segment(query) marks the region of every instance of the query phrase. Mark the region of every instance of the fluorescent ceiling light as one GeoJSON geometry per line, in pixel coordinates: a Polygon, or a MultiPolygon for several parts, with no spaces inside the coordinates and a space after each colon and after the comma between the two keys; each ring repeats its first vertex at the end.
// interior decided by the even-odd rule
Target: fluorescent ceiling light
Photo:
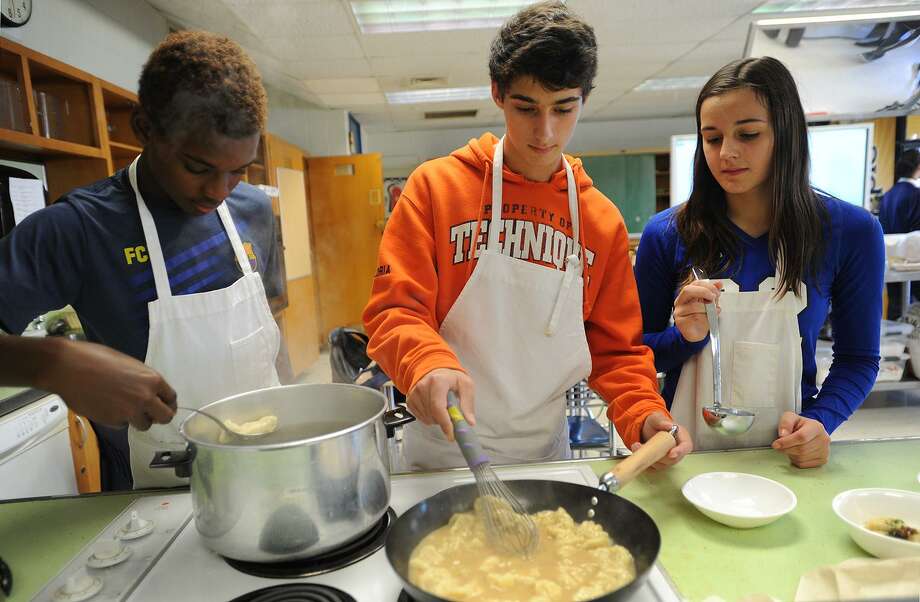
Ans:
{"type": "Polygon", "coordinates": [[[351,0],[350,5],[362,32],[366,34],[484,28],[496,28],[523,7],[533,4],[533,0],[351,0]]]}
{"type": "Polygon", "coordinates": [[[491,98],[491,87],[486,85],[481,87],[451,88],[389,92],[385,93],[389,104],[416,104],[452,101],[483,100],[491,98]]]}
{"type": "Polygon", "coordinates": [[[917,0],[771,0],[753,10],[753,14],[776,13],[815,12],[833,10],[839,10],[878,9],[894,7],[909,7],[915,4],[917,0]]]}
{"type": "Polygon", "coordinates": [[[824,23],[897,21],[911,18],[920,17],[920,10],[892,10],[894,11],[837,14],[781,17],[783,18],[761,19],[756,21],[757,27],[776,27],[824,23]]]}
{"type": "Polygon", "coordinates": [[[690,77],[654,78],[645,81],[635,87],[633,91],[639,92],[646,91],[662,91],[692,89],[699,89],[707,82],[710,76],[694,76],[690,77]]]}

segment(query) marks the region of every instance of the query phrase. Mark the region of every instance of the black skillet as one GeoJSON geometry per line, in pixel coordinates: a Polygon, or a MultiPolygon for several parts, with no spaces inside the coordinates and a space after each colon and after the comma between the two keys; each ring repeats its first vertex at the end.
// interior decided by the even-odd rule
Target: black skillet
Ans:
{"type": "MultiPolygon", "coordinates": [[[[672,433],[660,433],[629,458],[620,462],[612,472],[601,477],[600,489],[566,482],[542,480],[510,480],[505,482],[528,513],[563,508],[578,522],[590,519],[600,524],[616,543],[628,549],[636,561],[636,579],[623,587],[591,600],[590,602],[625,600],[642,585],[660,550],[661,539],[659,530],[651,517],[635,504],[612,493],[667,453],[676,444],[672,433]]],[[[412,552],[425,536],[446,524],[455,513],[470,511],[479,493],[474,483],[450,488],[420,502],[399,517],[389,532],[385,546],[387,558],[409,594],[417,602],[451,602],[418,588],[409,581],[409,559],[412,552]]]]}

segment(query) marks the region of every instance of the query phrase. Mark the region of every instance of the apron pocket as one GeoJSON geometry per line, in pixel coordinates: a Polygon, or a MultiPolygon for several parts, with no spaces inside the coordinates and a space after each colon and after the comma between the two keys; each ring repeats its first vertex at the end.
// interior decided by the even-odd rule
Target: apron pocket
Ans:
{"type": "Polygon", "coordinates": [[[732,369],[732,406],[742,408],[771,407],[776,406],[776,385],[778,373],[780,346],[775,344],[741,341],[736,341],[733,346],[732,369]]]}
{"type": "Polygon", "coordinates": [[[272,373],[273,365],[270,360],[272,356],[267,333],[264,327],[259,327],[257,330],[246,336],[230,343],[234,375],[239,393],[272,386],[272,373]]]}

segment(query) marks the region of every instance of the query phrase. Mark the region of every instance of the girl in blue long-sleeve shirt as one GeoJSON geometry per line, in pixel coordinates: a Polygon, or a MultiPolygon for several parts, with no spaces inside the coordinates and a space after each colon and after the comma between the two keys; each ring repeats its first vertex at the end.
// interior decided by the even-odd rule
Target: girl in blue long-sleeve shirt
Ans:
{"type": "Polygon", "coordinates": [[[885,249],[879,224],[867,211],[814,191],[808,183],[808,152],[806,123],[792,76],[778,60],[765,57],[737,60],[718,71],[702,89],[697,104],[698,143],[695,160],[693,193],[687,203],[656,215],[645,229],[638,249],[636,269],[646,342],[654,351],[658,369],[667,373],[664,395],[677,422],[689,424],[697,449],[772,445],[799,467],[821,466],[829,459],[829,434],[852,414],[870,392],[877,374],[885,249]],[[743,436],[725,437],[704,426],[700,407],[713,403],[712,364],[704,302],[719,305],[723,404],[755,412],[754,427],[743,436]],[[833,304],[834,361],[820,392],[815,385],[815,349],[817,334],[833,304]],[[689,266],[697,266],[715,279],[692,281],[689,266]]]}

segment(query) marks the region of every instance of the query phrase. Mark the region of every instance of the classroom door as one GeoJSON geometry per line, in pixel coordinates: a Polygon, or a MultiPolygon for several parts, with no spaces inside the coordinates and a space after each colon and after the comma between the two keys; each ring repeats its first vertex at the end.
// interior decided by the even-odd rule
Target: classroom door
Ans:
{"type": "Polygon", "coordinates": [[[360,327],[363,310],[368,301],[377,265],[377,255],[384,224],[383,181],[382,159],[379,153],[330,157],[311,157],[307,159],[310,190],[310,219],[312,225],[315,273],[317,277],[322,335],[324,343],[332,329],[341,326],[360,327]]]}

